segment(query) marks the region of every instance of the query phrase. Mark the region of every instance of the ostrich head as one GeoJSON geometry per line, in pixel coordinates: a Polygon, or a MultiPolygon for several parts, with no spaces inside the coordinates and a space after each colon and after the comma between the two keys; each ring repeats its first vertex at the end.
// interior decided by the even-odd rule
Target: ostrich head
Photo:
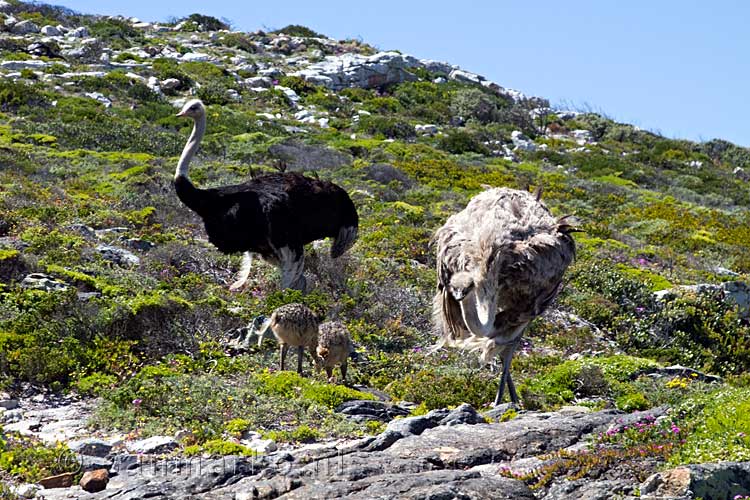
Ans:
{"type": "Polygon", "coordinates": [[[183,107],[179,113],[177,113],[176,117],[187,117],[191,118],[195,120],[205,115],[205,108],[202,102],[198,99],[194,99],[185,103],[183,107]]]}
{"type": "Polygon", "coordinates": [[[460,303],[463,315],[467,325],[478,334],[488,334],[492,331],[498,308],[498,299],[503,270],[507,268],[513,255],[513,243],[501,244],[495,241],[480,241],[480,244],[475,246],[467,255],[467,265],[464,271],[457,272],[451,277],[448,289],[451,295],[460,303]]]}

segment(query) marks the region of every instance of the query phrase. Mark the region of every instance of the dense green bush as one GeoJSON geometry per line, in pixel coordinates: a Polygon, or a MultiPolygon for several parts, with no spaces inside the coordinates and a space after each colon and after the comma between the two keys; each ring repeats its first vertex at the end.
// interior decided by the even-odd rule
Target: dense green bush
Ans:
{"type": "Polygon", "coordinates": [[[305,37],[318,38],[325,38],[325,36],[305,26],[301,25],[288,25],[280,29],[271,32],[275,34],[280,34],[282,33],[291,36],[305,37]]]}
{"type": "Polygon", "coordinates": [[[2,79],[0,82],[0,107],[3,111],[16,110],[23,106],[43,106],[48,100],[37,86],[25,84],[8,79],[2,79]]]}
{"type": "Polygon", "coordinates": [[[440,136],[439,143],[440,148],[454,154],[460,154],[472,152],[481,154],[488,155],[489,151],[487,147],[474,137],[474,135],[465,129],[450,130],[447,134],[440,136]]]}

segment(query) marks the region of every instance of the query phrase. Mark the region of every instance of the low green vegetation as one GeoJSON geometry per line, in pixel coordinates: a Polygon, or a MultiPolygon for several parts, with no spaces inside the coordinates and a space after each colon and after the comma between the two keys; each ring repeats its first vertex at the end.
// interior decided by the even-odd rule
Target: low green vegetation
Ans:
{"type": "MultiPolygon", "coordinates": [[[[250,454],[238,441],[243,432],[257,432],[276,441],[298,443],[381,431],[381,423],[353,424],[333,410],[344,401],[374,398],[365,387],[417,404],[417,414],[466,402],[483,409],[494,398],[499,374],[479,365],[475,355],[443,349],[432,353],[431,300],[435,290],[434,230],[487,186],[543,190],[543,198],[555,217],[573,213],[582,232],[575,234],[579,252],[551,315],[533,321],[513,362],[513,376],[526,409],[548,411],[568,404],[633,411],[668,405],[671,422],[680,428],[678,441],[654,425],[638,437],[624,431],[595,443],[607,449],[598,456],[561,454],[560,467],[543,474],[576,477],[603,464],[646,457],[674,463],[748,459],[747,380],[750,369],[750,326],[747,315],[719,289],[681,290],[682,285],[747,281],[750,269],[750,193],[742,170],[750,168],[750,150],[718,139],[702,143],[670,139],[589,112],[568,120],[554,114],[531,118],[532,102],[515,102],[488,88],[416,68],[404,83],[335,91],[294,76],[272,74],[268,90],[249,89],[247,80],[280,63],[268,46],[287,56],[313,60],[340,53],[373,54],[374,48],[355,40],[320,42],[321,34],[296,24],[268,33],[233,33],[229,22],[197,13],[180,20],[182,29],[148,34],[122,19],[78,15],[63,8],[13,2],[14,14],[42,24],[84,25],[112,54],[112,63],[132,65],[97,75],[87,72],[89,62],[100,64],[101,46],[73,61],[29,54],[28,44],[4,40],[2,60],[51,62],[44,70],[24,70],[18,79],[0,78],[0,379],[0,390],[15,392],[27,384],[103,398],[92,426],[150,435],[190,431],[184,454],[250,454]],[[358,243],[335,264],[328,257],[328,242],[305,249],[310,294],[279,289],[278,269],[256,262],[246,289],[236,294],[227,290],[241,261],[206,244],[203,223],[174,196],[171,176],[192,124],[175,116],[172,100],[197,96],[208,105],[208,130],[190,173],[199,187],[237,184],[256,174],[291,167],[278,151],[306,145],[305,158],[324,158],[304,167],[348,190],[361,216],[358,243]],[[256,317],[289,302],[304,302],[322,319],[341,319],[353,335],[359,360],[349,362],[348,385],[330,383],[305,360],[306,377],[278,370],[278,348],[271,342],[237,351],[227,340],[256,317]],[[738,386],[648,373],[674,363],[724,377],[738,386]],[[517,162],[502,158],[516,129],[536,141],[538,151],[515,151],[517,162]],[[160,54],[187,54],[193,37],[210,43],[211,61],[186,61],[160,54]],[[137,266],[108,261],[99,245],[128,249],[140,259],[137,266]],[[295,119],[297,105],[329,120],[327,128],[295,119]],[[32,290],[24,277],[41,272],[54,282],[32,290]],[[146,85],[149,78],[177,80],[160,94],[146,85]],[[579,147],[571,133],[585,129],[596,142],[579,147]],[[437,135],[417,135],[415,125],[438,124],[437,135]],[[295,105],[280,86],[293,90],[300,99],[295,105]],[[90,96],[100,92],[112,106],[90,96]]],[[[3,437],[1,469],[26,481],[54,471],[48,460],[56,452],[14,436],[3,437]]],[[[538,475],[527,479],[541,485],[547,481],[538,475]]]]}

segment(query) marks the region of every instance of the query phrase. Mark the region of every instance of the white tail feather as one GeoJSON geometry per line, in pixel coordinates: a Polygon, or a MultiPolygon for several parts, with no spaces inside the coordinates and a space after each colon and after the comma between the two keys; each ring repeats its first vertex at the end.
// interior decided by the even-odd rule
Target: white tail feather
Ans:
{"type": "Polygon", "coordinates": [[[243,287],[247,281],[251,270],[252,264],[252,254],[249,252],[245,252],[243,255],[243,260],[239,271],[236,277],[236,281],[230,286],[230,291],[236,291],[243,287]]]}

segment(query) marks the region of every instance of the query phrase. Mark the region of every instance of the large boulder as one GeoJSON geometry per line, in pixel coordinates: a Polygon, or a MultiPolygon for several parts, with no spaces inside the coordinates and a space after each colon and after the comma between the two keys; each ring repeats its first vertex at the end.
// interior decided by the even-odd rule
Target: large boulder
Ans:
{"type": "Polygon", "coordinates": [[[292,139],[281,143],[273,145],[269,149],[269,155],[285,164],[288,170],[293,171],[316,171],[328,168],[334,169],[351,164],[352,159],[349,155],[323,146],[311,145],[306,144],[298,140],[292,139]]]}
{"type": "Polygon", "coordinates": [[[649,477],[640,487],[641,498],[645,500],[650,499],[671,500],[701,498],[705,500],[722,500],[736,498],[745,498],[750,495],[750,462],[722,462],[715,463],[688,465],[657,473],[649,477]]]}
{"type": "Polygon", "coordinates": [[[420,62],[414,57],[393,52],[381,52],[370,56],[349,53],[336,56],[329,56],[323,61],[311,65],[304,69],[293,74],[315,84],[323,85],[334,90],[339,90],[350,87],[368,88],[377,88],[406,81],[415,81],[417,77],[407,70],[420,66],[420,62]]]}

